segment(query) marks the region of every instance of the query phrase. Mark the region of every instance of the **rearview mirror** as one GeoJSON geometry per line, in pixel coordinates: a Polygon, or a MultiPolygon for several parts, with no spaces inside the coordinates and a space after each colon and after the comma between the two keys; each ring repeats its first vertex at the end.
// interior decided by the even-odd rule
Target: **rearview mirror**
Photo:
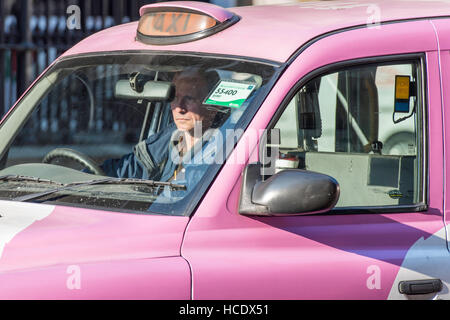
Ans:
{"type": "Polygon", "coordinates": [[[319,173],[298,169],[289,169],[278,172],[267,179],[263,181],[260,172],[260,164],[249,164],[245,170],[242,179],[242,186],[239,207],[239,213],[246,215],[272,216],[287,215],[299,215],[323,213],[332,209],[336,204],[339,198],[340,191],[338,182],[332,177],[319,173]]]}
{"type": "Polygon", "coordinates": [[[132,99],[144,99],[148,101],[153,102],[171,101],[174,97],[175,89],[171,82],[157,81],[146,81],[142,86],[142,90],[137,90],[133,89],[131,85],[129,80],[120,80],[116,83],[115,90],[115,98],[132,99]]]}

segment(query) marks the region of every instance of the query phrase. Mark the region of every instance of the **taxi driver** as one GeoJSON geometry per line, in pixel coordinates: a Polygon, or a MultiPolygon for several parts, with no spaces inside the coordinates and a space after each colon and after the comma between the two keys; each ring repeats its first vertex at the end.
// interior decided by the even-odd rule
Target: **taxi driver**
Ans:
{"type": "Polygon", "coordinates": [[[175,75],[173,81],[175,88],[175,97],[171,103],[171,109],[174,123],[159,132],[140,142],[135,146],[132,153],[126,155],[119,159],[108,159],[101,166],[107,176],[122,178],[132,178],[153,180],[157,181],[192,180],[197,175],[196,170],[188,170],[188,166],[183,164],[185,159],[193,156],[197,146],[201,147],[204,133],[211,127],[218,111],[204,106],[202,102],[212,88],[219,80],[218,74],[214,71],[206,72],[198,68],[190,67],[175,75]]]}

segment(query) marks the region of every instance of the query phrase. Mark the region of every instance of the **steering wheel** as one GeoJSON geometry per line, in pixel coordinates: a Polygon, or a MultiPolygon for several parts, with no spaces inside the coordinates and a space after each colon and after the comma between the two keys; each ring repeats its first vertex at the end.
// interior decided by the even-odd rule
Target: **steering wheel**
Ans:
{"type": "Polygon", "coordinates": [[[43,158],[42,163],[50,163],[56,158],[65,158],[76,162],[80,164],[91,172],[97,175],[106,175],[102,168],[91,158],[88,156],[72,149],[64,148],[56,148],[51,151],[43,158]]]}

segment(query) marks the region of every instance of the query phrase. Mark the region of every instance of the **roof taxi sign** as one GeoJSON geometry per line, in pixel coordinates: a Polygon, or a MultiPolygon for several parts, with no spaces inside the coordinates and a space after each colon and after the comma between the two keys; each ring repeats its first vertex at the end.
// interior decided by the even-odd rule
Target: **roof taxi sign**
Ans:
{"type": "Polygon", "coordinates": [[[137,31],[137,40],[147,44],[162,45],[174,44],[192,41],[206,37],[218,32],[230,26],[238,21],[239,17],[228,11],[218,6],[207,3],[197,2],[167,2],[149,5],[142,7],[140,11],[141,15],[137,31]]]}

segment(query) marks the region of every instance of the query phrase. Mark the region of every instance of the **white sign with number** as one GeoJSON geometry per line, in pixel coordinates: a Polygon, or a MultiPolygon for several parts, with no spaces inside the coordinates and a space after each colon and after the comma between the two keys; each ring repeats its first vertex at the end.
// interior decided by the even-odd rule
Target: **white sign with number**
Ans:
{"type": "Polygon", "coordinates": [[[210,95],[204,102],[204,104],[234,108],[240,108],[255,88],[256,84],[249,82],[240,82],[229,80],[222,80],[210,95]]]}

